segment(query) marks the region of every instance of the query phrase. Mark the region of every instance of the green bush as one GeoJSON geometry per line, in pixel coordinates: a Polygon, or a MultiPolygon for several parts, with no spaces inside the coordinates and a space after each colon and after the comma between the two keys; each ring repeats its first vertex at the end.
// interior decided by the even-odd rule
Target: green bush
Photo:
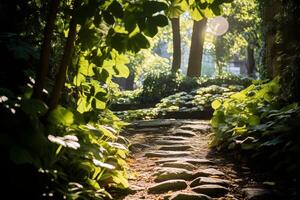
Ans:
{"type": "Polygon", "coordinates": [[[108,110],[104,110],[95,121],[86,121],[88,113],[82,114],[75,110],[69,109],[59,106],[46,117],[42,117],[49,110],[45,103],[39,100],[27,98],[27,95],[17,96],[12,92],[7,89],[0,89],[1,94],[0,99],[0,114],[6,116],[3,120],[2,131],[0,137],[0,141],[1,156],[3,160],[2,168],[4,168],[3,180],[7,180],[6,186],[8,191],[18,190],[18,193],[13,194],[12,196],[21,194],[32,199],[43,199],[42,195],[56,199],[105,199],[110,197],[108,191],[112,188],[118,188],[123,189],[128,187],[127,176],[127,165],[125,161],[128,153],[126,141],[123,145],[116,141],[121,138],[118,134],[123,123],[108,110]]]}
{"type": "Polygon", "coordinates": [[[297,173],[300,166],[299,162],[295,162],[297,153],[300,153],[299,142],[300,137],[297,133],[299,128],[300,113],[300,109],[297,103],[286,105],[282,102],[279,97],[281,90],[278,77],[269,82],[261,81],[256,82],[244,90],[234,94],[229,97],[215,100],[211,105],[215,110],[211,121],[214,131],[211,142],[211,146],[220,149],[238,150],[242,152],[250,152],[252,157],[257,159],[262,158],[262,162],[267,165],[269,163],[275,164],[274,169],[283,170],[290,174],[297,173]]]}
{"type": "Polygon", "coordinates": [[[120,112],[116,112],[117,115],[124,120],[128,121],[140,119],[150,119],[155,118],[162,117],[170,113],[179,111],[187,113],[197,111],[206,111],[211,109],[211,102],[218,98],[222,97],[223,98],[228,97],[236,91],[239,91],[244,87],[236,85],[234,86],[223,87],[215,85],[212,85],[208,87],[202,87],[196,90],[191,91],[190,93],[184,92],[180,92],[161,99],[159,103],[156,104],[154,108],[145,109],[131,110],[120,112]]]}

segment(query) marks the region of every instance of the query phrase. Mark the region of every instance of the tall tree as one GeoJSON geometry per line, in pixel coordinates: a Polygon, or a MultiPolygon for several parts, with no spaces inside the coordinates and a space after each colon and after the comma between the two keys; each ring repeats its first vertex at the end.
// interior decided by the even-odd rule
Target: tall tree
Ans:
{"type": "Polygon", "coordinates": [[[255,64],[254,51],[253,47],[250,46],[252,45],[248,45],[247,48],[246,64],[247,69],[247,73],[249,77],[251,77],[255,78],[255,64]]]}
{"type": "Polygon", "coordinates": [[[277,58],[281,50],[278,42],[276,42],[276,36],[277,32],[276,28],[276,24],[280,24],[279,23],[275,23],[276,16],[280,13],[282,8],[281,3],[281,1],[275,0],[266,0],[262,2],[264,2],[262,14],[263,22],[265,26],[264,34],[265,48],[265,52],[264,63],[266,68],[267,76],[268,78],[272,78],[279,74],[279,67],[280,63],[279,63],[277,58]]]}
{"type": "Polygon", "coordinates": [[[62,59],[59,68],[59,70],[56,76],[55,83],[51,96],[51,97],[49,106],[51,111],[52,110],[58,105],[62,90],[64,86],[66,79],[67,72],[67,68],[70,63],[74,47],[77,31],[76,29],[77,25],[76,15],[78,10],[80,6],[80,0],[74,0],[74,5],[70,22],[68,36],[65,47],[62,59]]]}
{"type": "Polygon", "coordinates": [[[175,72],[179,70],[180,69],[181,61],[181,45],[180,28],[180,17],[176,17],[178,18],[171,18],[172,29],[173,39],[173,56],[172,67],[172,71],[175,72]]]}
{"type": "Polygon", "coordinates": [[[60,0],[52,0],[50,4],[50,9],[48,14],[47,19],[46,25],[44,31],[44,38],[43,43],[41,48],[39,69],[38,67],[36,82],[34,86],[33,97],[39,99],[41,98],[47,75],[49,68],[50,53],[51,47],[51,40],[53,36],[53,33],[55,24],[55,20],[59,7],[60,0]]]}
{"type": "Polygon", "coordinates": [[[203,52],[203,47],[205,39],[205,33],[207,21],[207,18],[203,18],[202,20],[198,21],[194,20],[192,36],[191,43],[189,59],[188,65],[187,76],[192,77],[197,77],[201,75],[202,56],[203,52]]]}

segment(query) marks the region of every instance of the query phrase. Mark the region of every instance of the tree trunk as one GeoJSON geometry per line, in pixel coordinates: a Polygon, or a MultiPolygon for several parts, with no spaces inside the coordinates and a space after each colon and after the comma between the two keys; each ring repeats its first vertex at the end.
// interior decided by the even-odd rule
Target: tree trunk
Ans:
{"type": "Polygon", "coordinates": [[[279,75],[280,72],[279,67],[280,69],[280,64],[277,59],[280,48],[278,44],[276,42],[276,36],[277,30],[275,20],[274,20],[277,14],[280,13],[281,6],[281,2],[277,0],[267,0],[264,2],[263,11],[263,21],[265,29],[264,38],[265,36],[265,55],[264,62],[266,69],[268,79],[269,78],[273,78],[278,75],[279,75]]]}
{"type": "Polygon", "coordinates": [[[222,59],[222,54],[223,49],[221,45],[221,38],[216,38],[215,47],[215,51],[216,67],[216,74],[217,76],[221,76],[223,72],[222,59]]]}
{"type": "Polygon", "coordinates": [[[187,76],[192,77],[199,77],[201,74],[203,48],[205,37],[205,31],[207,20],[205,17],[204,19],[203,19],[199,21],[194,21],[193,28],[190,52],[188,65],[187,76]]]}
{"type": "Polygon", "coordinates": [[[178,71],[180,69],[181,61],[181,46],[180,29],[180,19],[179,17],[177,18],[171,18],[172,29],[173,39],[173,54],[172,71],[174,72],[178,71]]]}
{"type": "Polygon", "coordinates": [[[55,25],[55,21],[57,13],[59,9],[59,6],[60,0],[52,0],[51,3],[49,13],[47,17],[47,20],[46,25],[44,31],[44,40],[41,48],[40,57],[40,62],[34,87],[33,96],[33,97],[37,99],[41,99],[42,98],[42,94],[47,76],[49,68],[50,53],[51,47],[51,40],[53,36],[53,33],[55,25]]]}
{"type": "Polygon", "coordinates": [[[255,65],[254,50],[250,45],[248,45],[247,50],[247,73],[249,77],[251,77],[255,78],[255,65]]]}
{"type": "Polygon", "coordinates": [[[77,24],[75,15],[76,15],[79,5],[80,7],[79,0],[75,0],[74,5],[74,7],[72,13],[72,17],[70,23],[68,36],[66,44],[61,62],[59,68],[59,70],[56,76],[55,84],[52,92],[49,106],[51,110],[55,109],[59,102],[61,94],[61,92],[64,86],[66,79],[67,68],[70,63],[74,47],[74,45],[77,33],[76,30],[77,24]]]}

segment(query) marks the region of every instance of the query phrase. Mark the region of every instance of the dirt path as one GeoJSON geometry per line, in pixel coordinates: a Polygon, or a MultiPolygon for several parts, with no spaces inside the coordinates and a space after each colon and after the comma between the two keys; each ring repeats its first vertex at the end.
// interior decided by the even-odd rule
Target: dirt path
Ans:
{"type": "Polygon", "coordinates": [[[135,123],[124,133],[131,143],[131,157],[129,161],[131,177],[129,179],[132,194],[119,195],[118,200],[138,200],[142,199],[151,200],[198,200],[218,199],[226,200],[255,199],[259,198],[268,199],[274,194],[268,189],[262,188],[262,185],[252,179],[250,169],[241,164],[237,165],[227,161],[212,152],[208,145],[210,130],[209,122],[201,120],[176,120],[160,119],[149,121],[139,121],[135,123]]]}

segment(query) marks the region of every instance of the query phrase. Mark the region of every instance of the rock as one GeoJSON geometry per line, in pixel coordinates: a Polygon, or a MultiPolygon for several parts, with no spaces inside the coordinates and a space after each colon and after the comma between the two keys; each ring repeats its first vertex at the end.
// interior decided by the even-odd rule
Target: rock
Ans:
{"type": "Polygon", "coordinates": [[[175,168],[168,167],[164,167],[162,168],[158,168],[156,173],[154,175],[157,177],[153,180],[156,182],[158,182],[174,179],[176,179],[191,180],[193,177],[193,173],[185,169],[175,168]]]}
{"type": "Polygon", "coordinates": [[[164,140],[177,140],[181,141],[182,140],[186,140],[187,138],[186,137],[178,136],[161,136],[160,138],[164,140]]]}
{"type": "Polygon", "coordinates": [[[192,131],[180,129],[175,130],[173,133],[175,136],[179,136],[190,137],[196,136],[196,134],[192,131]]]}
{"type": "Polygon", "coordinates": [[[166,181],[156,184],[149,188],[148,187],[148,192],[151,193],[161,193],[171,191],[181,190],[187,188],[188,185],[187,184],[184,180],[176,179],[178,180],[170,180],[166,181]]]}
{"type": "Polygon", "coordinates": [[[134,185],[130,185],[128,189],[127,189],[129,193],[136,193],[136,192],[144,190],[146,188],[134,185]]]}
{"type": "Polygon", "coordinates": [[[187,141],[183,141],[182,139],[182,141],[174,140],[156,140],[155,143],[159,145],[178,145],[182,144],[183,145],[187,143],[187,141]]]}
{"type": "Polygon", "coordinates": [[[209,160],[205,159],[190,158],[184,157],[180,157],[176,158],[165,158],[155,161],[156,164],[159,164],[167,162],[172,162],[179,161],[186,162],[188,163],[197,165],[198,164],[213,164],[213,162],[209,160]]]}
{"type": "Polygon", "coordinates": [[[217,178],[203,177],[199,177],[192,181],[193,182],[189,185],[192,187],[195,187],[200,185],[211,184],[215,184],[225,186],[229,186],[230,182],[230,181],[222,179],[217,178]]]}
{"type": "Polygon", "coordinates": [[[185,158],[184,161],[192,164],[213,164],[213,162],[209,160],[205,159],[200,159],[194,158],[196,159],[192,158],[185,158]]]}
{"type": "Polygon", "coordinates": [[[183,157],[177,157],[175,158],[163,158],[156,161],[155,162],[156,164],[160,164],[168,162],[175,162],[180,161],[184,159],[183,157]]]}
{"type": "Polygon", "coordinates": [[[151,146],[146,144],[138,143],[135,143],[131,144],[129,148],[130,150],[135,149],[139,149],[150,148],[151,146]]]}
{"type": "Polygon", "coordinates": [[[203,194],[191,193],[181,192],[183,193],[179,192],[181,193],[176,193],[172,195],[167,199],[170,200],[212,200],[212,198],[208,196],[203,194]]]}
{"type": "Polygon", "coordinates": [[[206,168],[208,169],[201,170],[195,173],[194,175],[195,177],[206,176],[222,176],[226,175],[222,172],[213,168],[206,168]]]}
{"type": "Polygon", "coordinates": [[[195,169],[195,166],[191,164],[186,162],[177,161],[175,162],[166,162],[160,165],[163,167],[179,168],[188,170],[192,170],[195,169]]]}
{"type": "Polygon", "coordinates": [[[151,152],[145,153],[145,157],[173,157],[182,156],[186,156],[190,155],[190,152],[186,151],[155,151],[151,152]]]}
{"type": "Polygon", "coordinates": [[[276,192],[273,190],[261,188],[243,188],[242,191],[246,198],[246,200],[262,200],[271,199],[273,200],[277,199],[281,199],[278,194],[278,192],[276,192]]]}
{"type": "Polygon", "coordinates": [[[174,125],[178,123],[176,120],[172,120],[168,119],[164,120],[160,119],[156,119],[156,120],[143,121],[139,121],[133,124],[134,125],[137,127],[156,127],[169,126],[174,125]]]}
{"type": "Polygon", "coordinates": [[[220,197],[224,196],[227,192],[228,194],[228,189],[224,187],[219,185],[209,184],[207,185],[202,185],[195,187],[192,188],[193,191],[198,193],[205,194],[212,197],[220,197]]]}
{"type": "Polygon", "coordinates": [[[210,131],[211,127],[209,124],[199,123],[201,124],[187,124],[180,127],[180,129],[189,130],[195,131],[197,132],[206,133],[210,131]]]}
{"type": "Polygon", "coordinates": [[[139,129],[135,129],[134,132],[140,132],[138,133],[145,132],[160,132],[160,128],[143,128],[139,129]]]}
{"type": "Polygon", "coordinates": [[[192,148],[192,146],[188,145],[170,145],[166,146],[162,146],[158,149],[161,150],[177,151],[184,151],[192,148]]]}

